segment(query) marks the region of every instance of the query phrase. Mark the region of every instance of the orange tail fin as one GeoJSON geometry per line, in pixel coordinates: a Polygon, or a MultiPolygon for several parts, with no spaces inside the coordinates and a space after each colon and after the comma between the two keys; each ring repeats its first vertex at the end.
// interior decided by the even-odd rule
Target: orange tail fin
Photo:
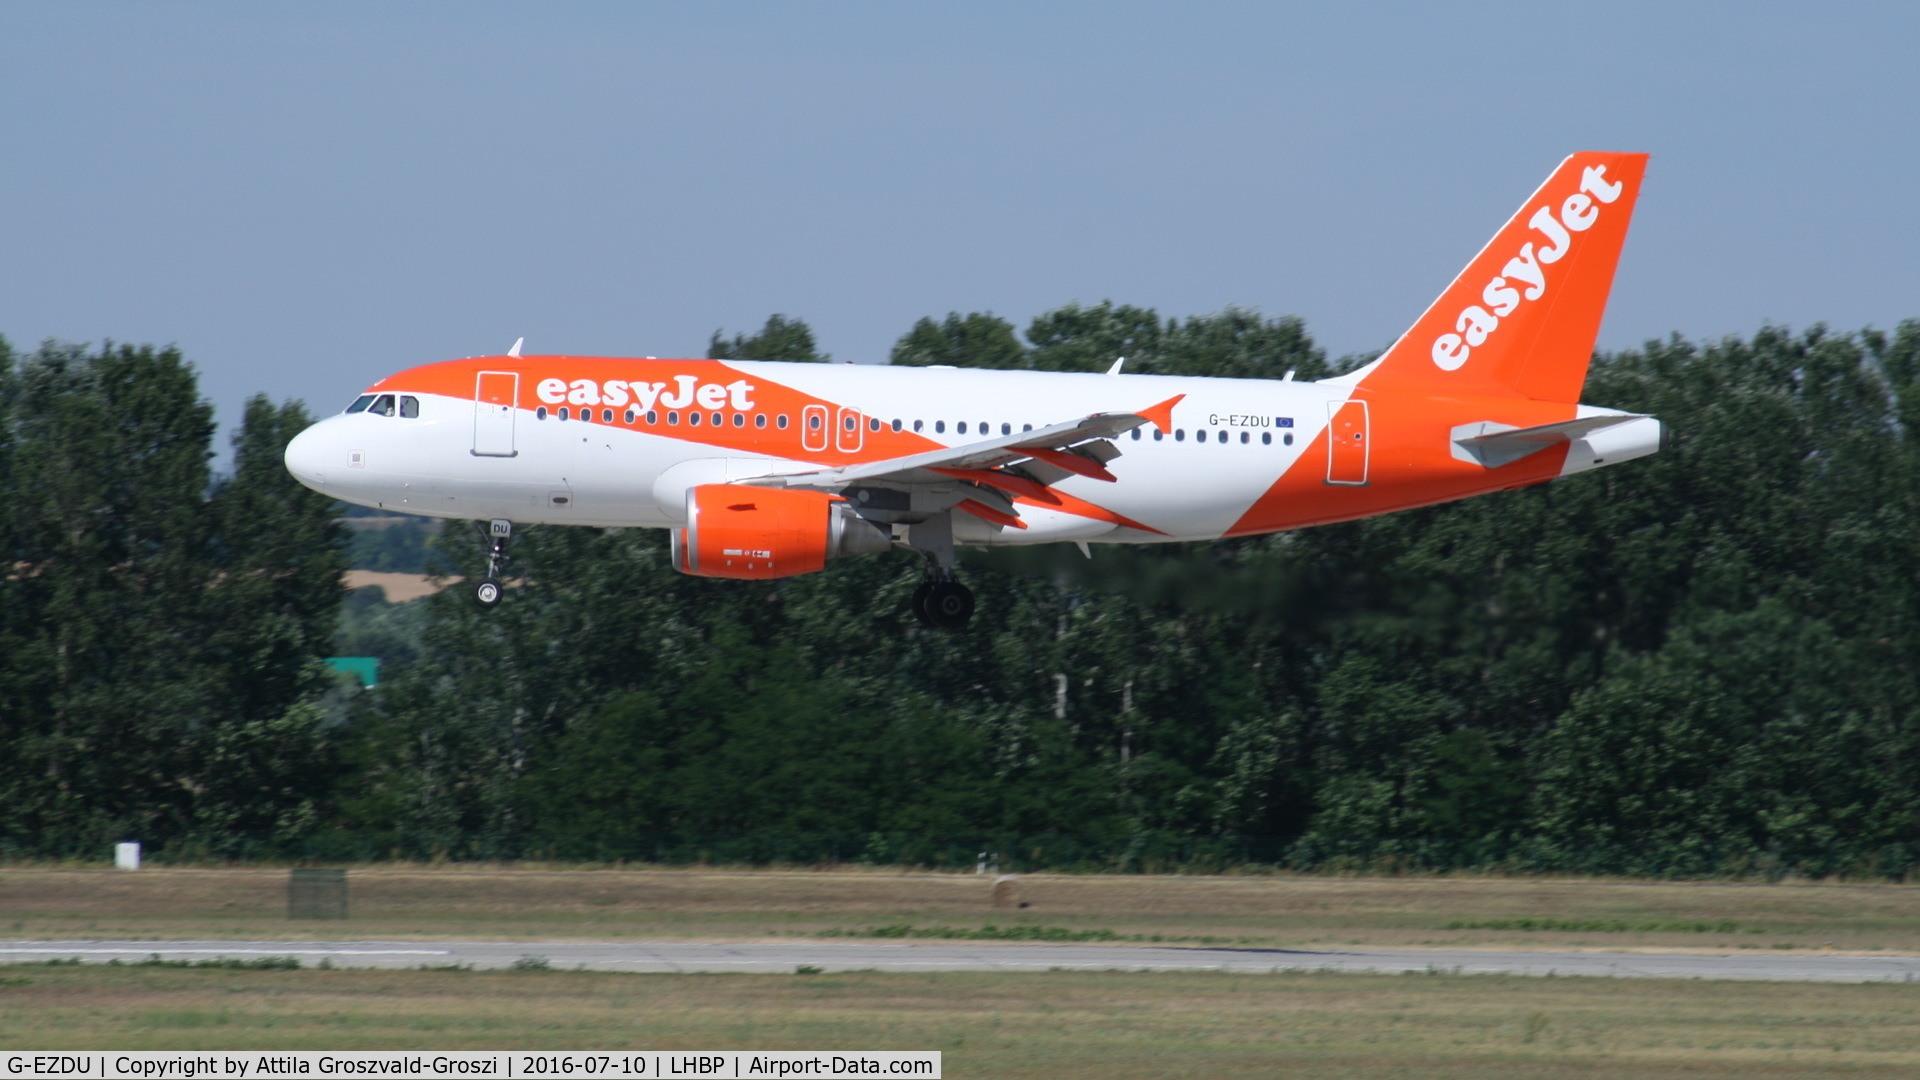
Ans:
{"type": "Polygon", "coordinates": [[[1577,403],[1648,158],[1646,154],[1587,152],[1568,157],[1406,333],[1357,379],[1361,385],[1424,383],[1444,392],[1513,396],[1567,403],[1577,403]]]}

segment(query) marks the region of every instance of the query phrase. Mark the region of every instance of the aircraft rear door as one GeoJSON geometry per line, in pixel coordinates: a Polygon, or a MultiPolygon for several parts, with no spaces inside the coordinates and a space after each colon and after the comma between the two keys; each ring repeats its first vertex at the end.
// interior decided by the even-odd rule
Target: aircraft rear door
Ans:
{"type": "Polygon", "coordinates": [[[1363,400],[1329,402],[1328,448],[1329,452],[1327,484],[1364,486],[1368,480],[1369,451],[1368,444],[1370,436],[1367,405],[1363,400]]]}
{"type": "Polygon", "coordinates": [[[476,383],[474,430],[472,452],[476,456],[516,457],[514,428],[517,397],[518,372],[478,372],[476,383]]]}

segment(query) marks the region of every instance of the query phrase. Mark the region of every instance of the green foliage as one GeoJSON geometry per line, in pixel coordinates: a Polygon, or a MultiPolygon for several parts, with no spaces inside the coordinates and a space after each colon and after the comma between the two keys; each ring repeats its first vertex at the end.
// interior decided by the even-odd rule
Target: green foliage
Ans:
{"type": "Polygon", "coordinates": [[[351,538],[348,559],[354,569],[395,573],[428,574],[446,570],[445,560],[439,557],[436,546],[445,524],[441,519],[393,516],[361,516],[346,518],[351,538]]]}
{"type": "Polygon", "coordinates": [[[1035,317],[1025,334],[1030,345],[1021,344],[1011,324],[989,313],[949,314],[941,323],[924,317],[892,348],[892,364],[1093,372],[1107,370],[1123,356],[1127,373],[1280,379],[1291,371],[1304,380],[1330,375],[1323,351],[1315,347],[1298,317],[1263,320],[1257,312],[1231,307],[1217,314],[1164,320],[1151,310],[1105,302],[1087,308],[1075,304],[1035,317]]]}
{"type": "Polygon", "coordinates": [[[326,501],[294,483],[279,463],[284,442],[308,422],[299,407],[252,401],[235,440],[236,475],[213,487],[209,470],[212,410],[197,394],[194,374],[176,350],[108,345],[95,352],[52,342],[25,359],[6,358],[0,444],[6,601],[0,613],[0,771],[0,833],[52,840],[155,834],[215,836],[286,834],[312,828],[332,780],[314,699],[332,682],[318,660],[330,638],[339,598],[343,540],[326,501]]]}
{"type": "Polygon", "coordinates": [[[804,321],[777,314],[770,316],[760,331],[752,335],[736,335],[730,339],[724,338],[718,329],[712,334],[708,350],[708,358],[798,362],[828,362],[831,356],[818,352],[812,331],[804,321]]]}
{"type": "Polygon", "coordinates": [[[906,366],[930,366],[939,365],[996,369],[1013,369],[1027,366],[1026,350],[1017,337],[1012,324],[989,313],[970,313],[964,317],[954,311],[941,324],[924,317],[892,348],[890,364],[906,366]]]}

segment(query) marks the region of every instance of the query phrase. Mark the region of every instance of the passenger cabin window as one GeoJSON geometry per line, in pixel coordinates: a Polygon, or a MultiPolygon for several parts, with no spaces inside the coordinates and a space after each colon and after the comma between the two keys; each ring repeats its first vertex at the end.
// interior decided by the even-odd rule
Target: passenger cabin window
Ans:
{"type": "Polygon", "coordinates": [[[784,431],[789,425],[789,420],[787,414],[781,414],[777,416],[776,423],[777,428],[784,431]]]}
{"type": "Polygon", "coordinates": [[[344,411],[348,414],[360,413],[368,409],[375,399],[375,395],[362,395],[354,400],[344,411]]]}
{"type": "Polygon", "coordinates": [[[393,416],[395,409],[394,395],[386,394],[379,396],[369,408],[369,412],[383,416],[393,416]]]}
{"type": "Polygon", "coordinates": [[[569,407],[563,406],[558,409],[558,419],[562,421],[568,420],[570,415],[569,407]]]}

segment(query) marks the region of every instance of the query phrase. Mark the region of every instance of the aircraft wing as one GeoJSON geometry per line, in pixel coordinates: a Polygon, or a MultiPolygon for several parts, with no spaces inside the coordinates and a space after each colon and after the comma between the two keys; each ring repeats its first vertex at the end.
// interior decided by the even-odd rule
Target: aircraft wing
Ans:
{"type": "Polygon", "coordinates": [[[1151,407],[1134,412],[1097,413],[1075,420],[970,443],[854,465],[775,474],[734,481],[742,484],[836,490],[863,482],[884,481],[896,484],[938,483],[957,478],[987,485],[1000,491],[1050,500],[1045,487],[1072,474],[1110,481],[1117,479],[1104,466],[1120,453],[1106,440],[1148,423],[1170,431],[1172,408],[1186,395],[1178,395],[1151,407]]]}

